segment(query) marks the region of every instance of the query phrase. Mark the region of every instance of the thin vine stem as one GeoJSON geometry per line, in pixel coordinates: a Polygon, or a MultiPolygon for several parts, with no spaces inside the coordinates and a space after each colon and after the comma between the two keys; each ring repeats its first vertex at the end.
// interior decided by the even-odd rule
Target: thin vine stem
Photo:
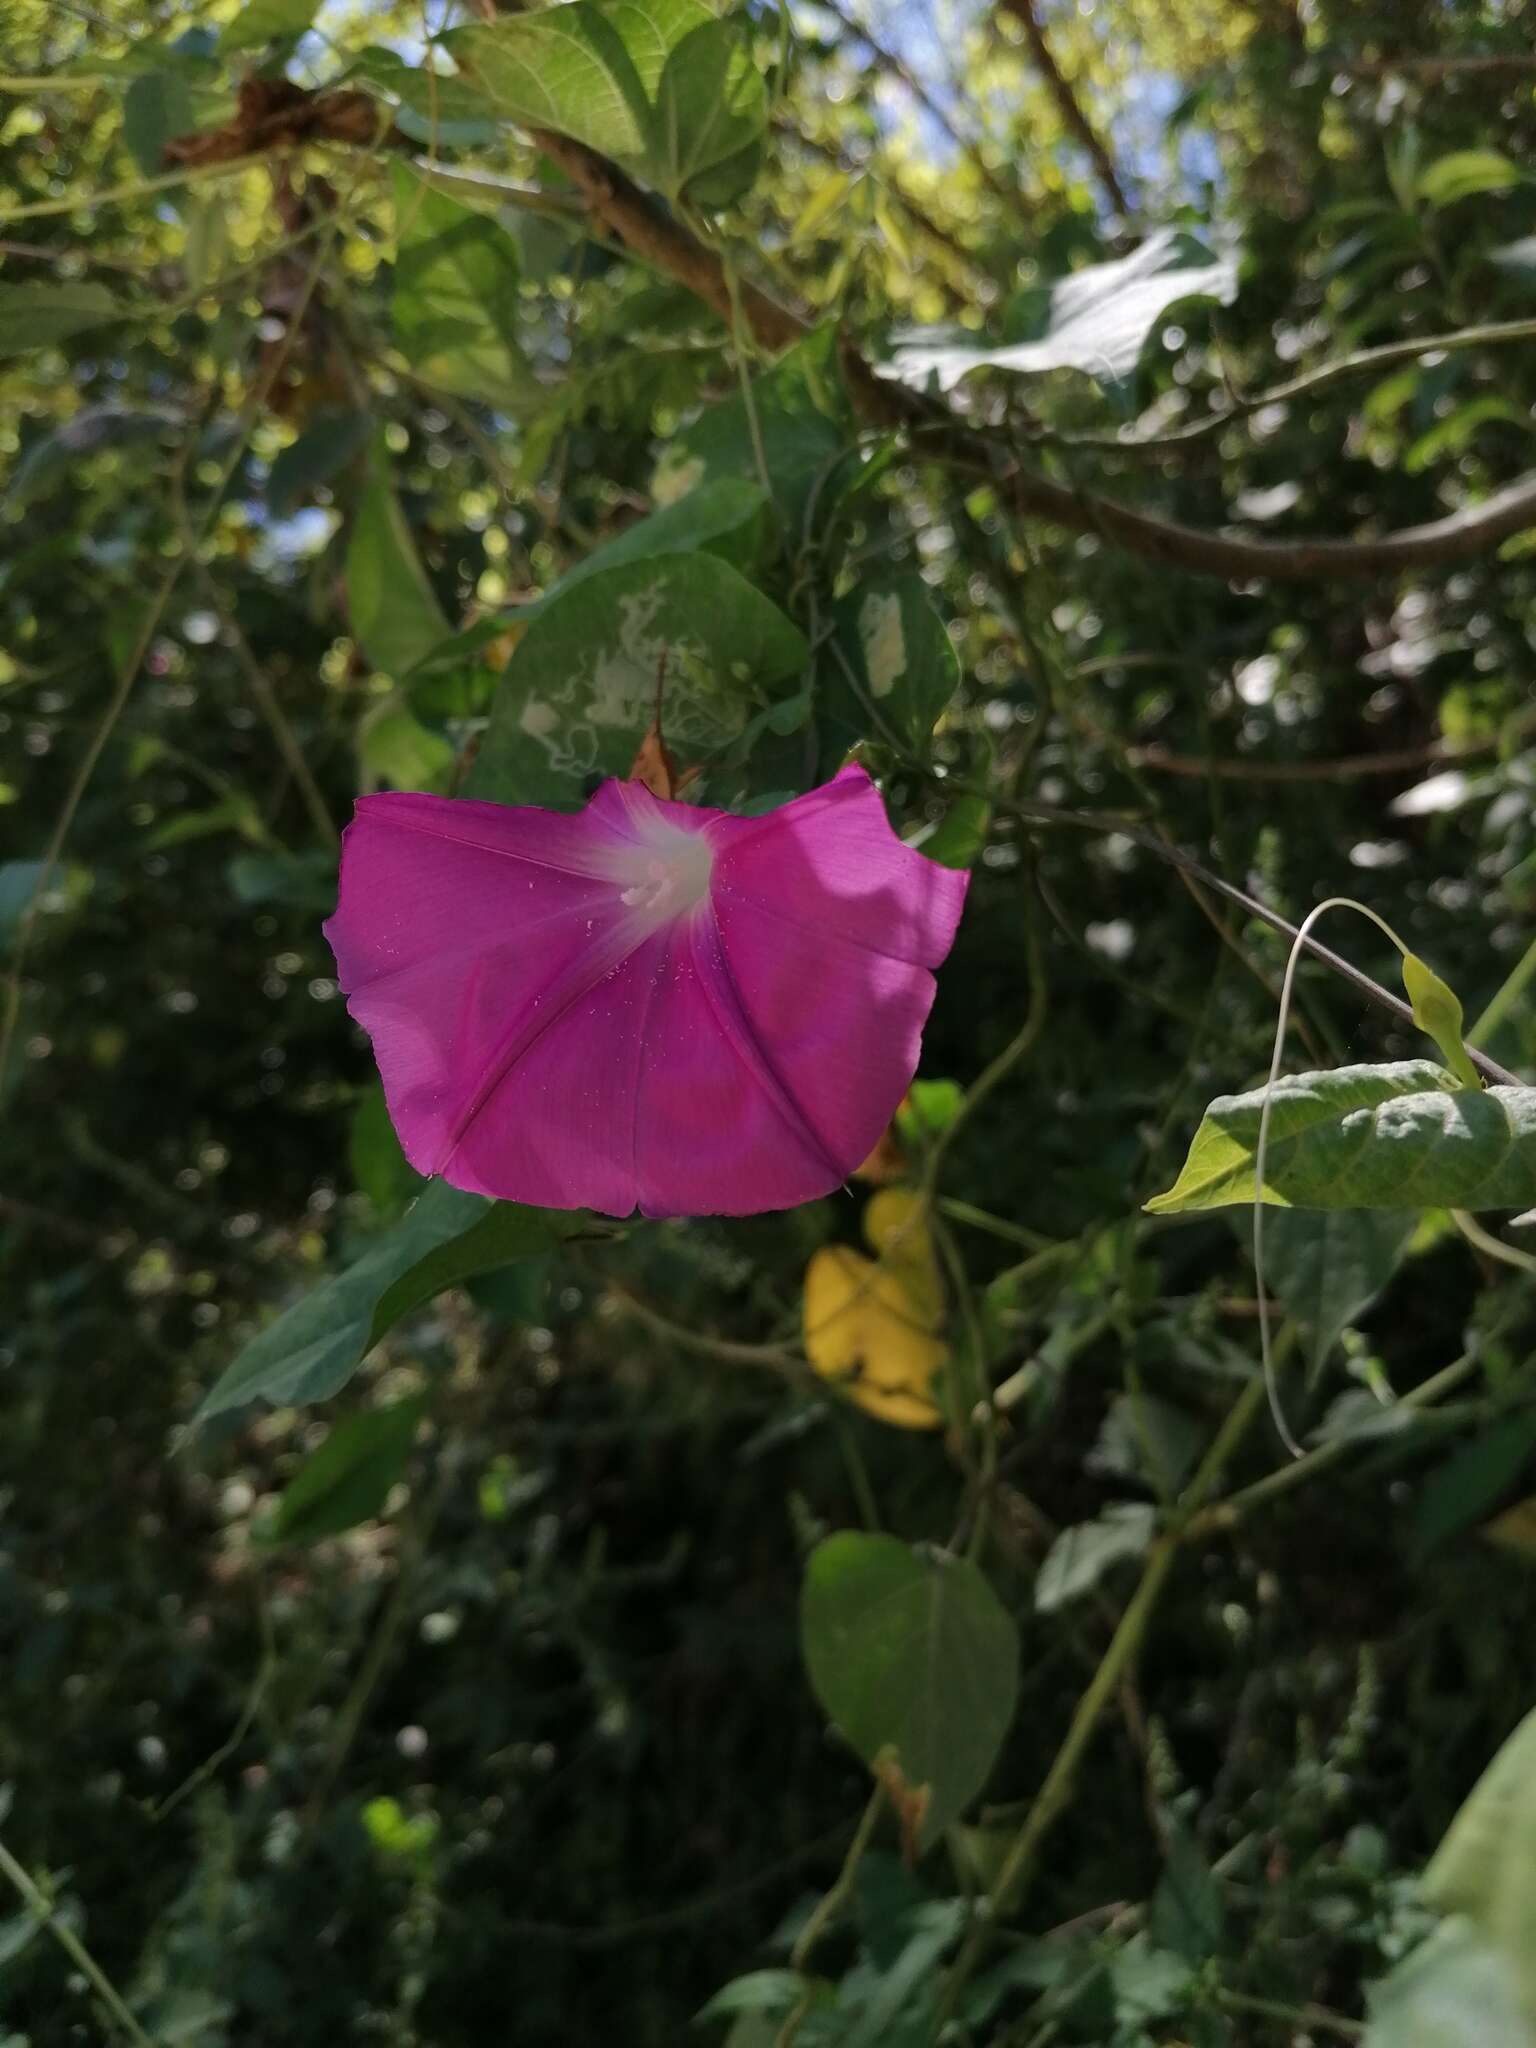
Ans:
{"type": "Polygon", "coordinates": [[[1407,950],[1390,926],[1377,912],[1351,898],[1331,897],[1312,908],[1295,933],[1282,984],[1270,1067],[1263,1093],[1255,1150],[1251,1235],[1263,1377],[1274,1425],[1292,1457],[1302,1459],[1306,1452],[1289,1428],[1279,1396],[1264,1269],[1265,1172],[1274,1096],[1279,1077],[1297,967],[1312,927],[1331,909],[1352,909],[1376,924],[1403,956],[1407,950]]]}
{"type": "MultiPolygon", "coordinates": [[[[1017,1900],[1049,1832],[1069,1803],[1080,1766],[1105,1712],[1137,1656],[1183,1540],[1187,1524],[1206,1501],[1265,1402],[1263,1381],[1255,1376],[1238,1398],[1178,1503],[1178,1519],[1154,1542],[1137,1588],[1075,1710],[1066,1735],[964,1941],[945,1988],[936,2035],[953,2014],[965,1985],[982,1957],[997,1917],[1017,1900]]],[[[1295,1334],[1290,1325],[1285,1335],[1287,1346],[1295,1334]]]]}
{"type": "Polygon", "coordinates": [[[54,1902],[0,1840],[0,1873],[10,1882],[41,1927],[45,1928],[78,1971],[89,1981],[122,2036],[137,2048],[155,2048],[152,2039],[141,2027],[114,1984],[67,1922],[60,1918],[54,1902]]]}
{"type": "MultiPolygon", "coordinates": [[[[804,1976],[817,1946],[846,1905],[885,1803],[884,1786],[877,1781],[837,1877],[807,1919],[791,1949],[790,1967],[804,1976]]],[[[814,1987],[809,1983],[779,2030],[774,2048],[791,2048],[814,2004],[814,1987]]]]}

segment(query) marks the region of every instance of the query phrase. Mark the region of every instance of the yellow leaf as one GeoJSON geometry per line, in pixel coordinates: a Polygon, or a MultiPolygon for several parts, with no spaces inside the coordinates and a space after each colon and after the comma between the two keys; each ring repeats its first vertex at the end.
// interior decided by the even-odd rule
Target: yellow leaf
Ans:
{"type": "Polygon", "coordinates": [[[887,1270],[898,1275],[928,1322],[937,1327],[942,1311],[942,1287],[922,1196],[908,1187],[888,1186],[880,1188],[871,1198],[863,1218],[864,1236],[887,1270]]]}
{"type": "Polygon", "coordinates": [[[948,1353],[936,1329],[937,1313],[915,1297],[904,1271],[878,1264],[846,1246],[819,1249],[810,1261],[805,1278],[803,1310],[805,1352],[819,1375],[842,1387],[849,1398],[871,1415],[901,1428],[938,1428],[944,1419],[932,1395],[932,1380],[948,1353]]]}

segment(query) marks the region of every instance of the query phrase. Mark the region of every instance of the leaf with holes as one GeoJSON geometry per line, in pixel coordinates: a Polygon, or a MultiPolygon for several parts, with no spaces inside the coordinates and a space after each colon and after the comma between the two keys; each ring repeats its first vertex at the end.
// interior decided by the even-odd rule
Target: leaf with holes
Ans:
{"type": "Polygon", "coordinates": [[[665,662],[664,725],[668,745],[683,766],[719,753],[742,736],[754,714],[774,701],[807,661],[806,642],[792,622],[736,571],[710,553],[688,553],[626,562],[590,577],[535,619],[513,653],[466,793],[509,803],[575,804],[591,775],[626,776],[652,713],[658,675],[665,662]]]}
{"type": "Polygon", "coordinates": [[[984,1786],[1012,1718],[1017,1697],[1019,1648],[1015,1625],[975,1566],[942,1553],[917,1551],[891,1536],[844,1532],[822,1541],[809,1559],[801,1607],[802,1646],[811,1682],[825,1711],[872,1770],[891,1762],[922,1808],[915,1835],[920,1846],[930,1845],[984,1786]]]}
{"type": "MultiPolygon", "coordinates": [[[[1519,1208],[1536,1201],[1536,1088],[1503,1086],[1482,1090],[1459,1089],[1451,1075],[1430,1061],[1416,1060],[1356,1066],[1283,1078],[1275,1085],[1265,1161],[1265,1202],[1276,1206],[1321,1209],[1519,1208]]],[[[1252,1202],[1255,1156],[1265,1090],[1215,1099],[1208,1107],[1174,1187],[1145,1204],[1149,1213],[1174,1215],[1252,1202]]]]}
{"type": "Polygon", "coordinates": [[[880,572],[864,579],[833,608],[833,631],[821,659],[818,705],[824,762],[830,772],[851,746],[867,738],[885,738],[904,753],[926,756],[933,727],[959,684],[959,666],[955,648],[920,575],[900,570],[880,572]]]}

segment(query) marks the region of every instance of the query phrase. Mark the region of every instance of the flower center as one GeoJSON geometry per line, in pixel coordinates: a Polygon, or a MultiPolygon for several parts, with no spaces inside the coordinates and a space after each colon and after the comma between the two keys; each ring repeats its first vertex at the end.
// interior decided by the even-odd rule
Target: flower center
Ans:
{"type": "Polygon", "coordinates": [[[713,849],[702,834],[672,829],[648,835],[646,844],[627,851],[620,870],[621,900],[626,906],[660,923],[691,910],[708,895],[713,865],[713,849]]]}

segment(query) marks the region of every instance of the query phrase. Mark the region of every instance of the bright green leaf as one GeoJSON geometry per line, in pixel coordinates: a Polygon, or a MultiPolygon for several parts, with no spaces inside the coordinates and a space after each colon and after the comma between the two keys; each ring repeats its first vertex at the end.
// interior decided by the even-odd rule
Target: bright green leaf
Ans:
{"type": "Polygon", "coordinates": [[[336,1425],[316,1452],[307,1459],[285,1488],[270,1535],[273,1541],[306,1543],[332,1537],[378,1515],[406,1465],[426,1403],[418,1396],[353,1416],[336,1425]]]}
{"type": "Polygon", "coordinates": [[[871,1768],[889,1755],[910,1792],[928,1795],[917,1837],[923,1846],[932,1843],[986,1782],[1012,1718],[1018,1688],[1018,1641],[1014,1624],[981,1574],[970,1563],[939,1553],[920,1553],[893,1537],[844,1531],[820,1543],[809,1560],[801,1607],[802,1646],[812,1684],[825,1711],[871,1768]]]}
{"type": "Polygon", "coordinates": [[[965,1091],[957,1081],[945,1078],[913,1080],[896,1112],[895,1121],[898,1134],[904,1144],[920,1151],[957,1119],[964,1105],[965,1091]]]}
{"type": "Polygon", "coordinates": [[[368,787],[384,784],[397,789],[445,793],[458,757],[449,741],[422,724],[409,710],[395,703],[360,725],[357,747],[368,787]]]}
{"type": "Polygon", "coordinates": [[[752,417],[740,395],[709,407],[670,440],[652,485],[658,502],[669,503],[700,486],[723,478],[760,480],[758,449],[765,460],[775,508],[797,535],[819,486],[825,483],[845,449],[851,430],[851,410],[837,361],[835,332],[823,327],[787,352],[773,368],[752,381],[752,417]]]}
{"type": "MultiPolygon", "coordinates": [[[[1475,1091],[1456,1087],[1444,1069],[1427,1060],[1353,1066],[1283,1078],[1276,1085],[1268,1135],[1265,1201],[1282,1207],[1406,1209],[1441,1207],[1484,1209],[1525,1207],[1536,1200],[1536,1088],[1504,1086],[1475,1091]]],[[[1264,1090],[1211,1102],[1174,1187],[1145,1204],[1151,1214],[1186,1213],[1253,1201],[1254,1162],[1264,1090]]]]}
{"type": "Polygon", "coordinates": [[[1462,1004],[1451,988],[1419,957],[1409,952],[1402,957],[1402,977],[1417,1026],[1436,1044],[1448,1068],[1463,1088],[1480,1089],[1482,1082],[1465,1049],[1462,1004]]]}
{"type": "Polygon", "coordinates": [[[1448,153],[1425,167],[1417,177],[1417,195],[1433,207],[1445,206],[1471,196],[1509,190],[1521,181],[1521,173],[1508,158],[1491,149],[1473,149],[1448,153]]]}
{"type": "Polygon", "coordinates": [[[962,794],[950,799],[943,816],[933,828],[914,838],[911,843],[928,858],[943,866],[960,869],[974,866],[986,844],[991,818],[991,806],[985,797],[973,794],[962,794]]]}
{"type": "Polygon", "coordinates": [[[1530,417],[1505,398],[1484,396],[1454,409],[1411,444],[1402,459],[1402,468],[1409,474],[1421,473],[1445,457],[1459,455],[1467,448],[1480,428],[1492,422],[1514,425],[1529,434],[1531,427],[1530,417]]]}
{"type": "Polygon", "coordinates": [[[1442,1912],[1464,1915],[1484,1941],[1499,1954],[1515,1978],[1527,2018],[1536,2020],[1536,1713],[1527,1714],[1500,1748],[1457,1813],[1421,1880],[1426,1898],[1442,1912]]]}
{"type": "Polygon", "coordinates": [[[677,502],[660,507],[584,557],[542,596],[499,621],[501,628],[527,624],[562,600],[574,587],[601,572],[627,562],[696,551],[714,554],[731,566],[749,574],[762,551],[768,500],[760,485],[743,477],[724,477],[689,492],[677,502]]]}
{"type": "MultiPolygon", "coordinates": [[[[594,0],[572,0],[568,3],[462,27],[443,39],[457,64],[502,119],[566,135],[615,160],[632,162],[643,157],[648,139],[649,95],[615,22],[622,15],[646,24],[644,9],[598,6],[594,0]]],[[[664,62],[666,45],[656,52],[656,76],[664,62]]]]}

